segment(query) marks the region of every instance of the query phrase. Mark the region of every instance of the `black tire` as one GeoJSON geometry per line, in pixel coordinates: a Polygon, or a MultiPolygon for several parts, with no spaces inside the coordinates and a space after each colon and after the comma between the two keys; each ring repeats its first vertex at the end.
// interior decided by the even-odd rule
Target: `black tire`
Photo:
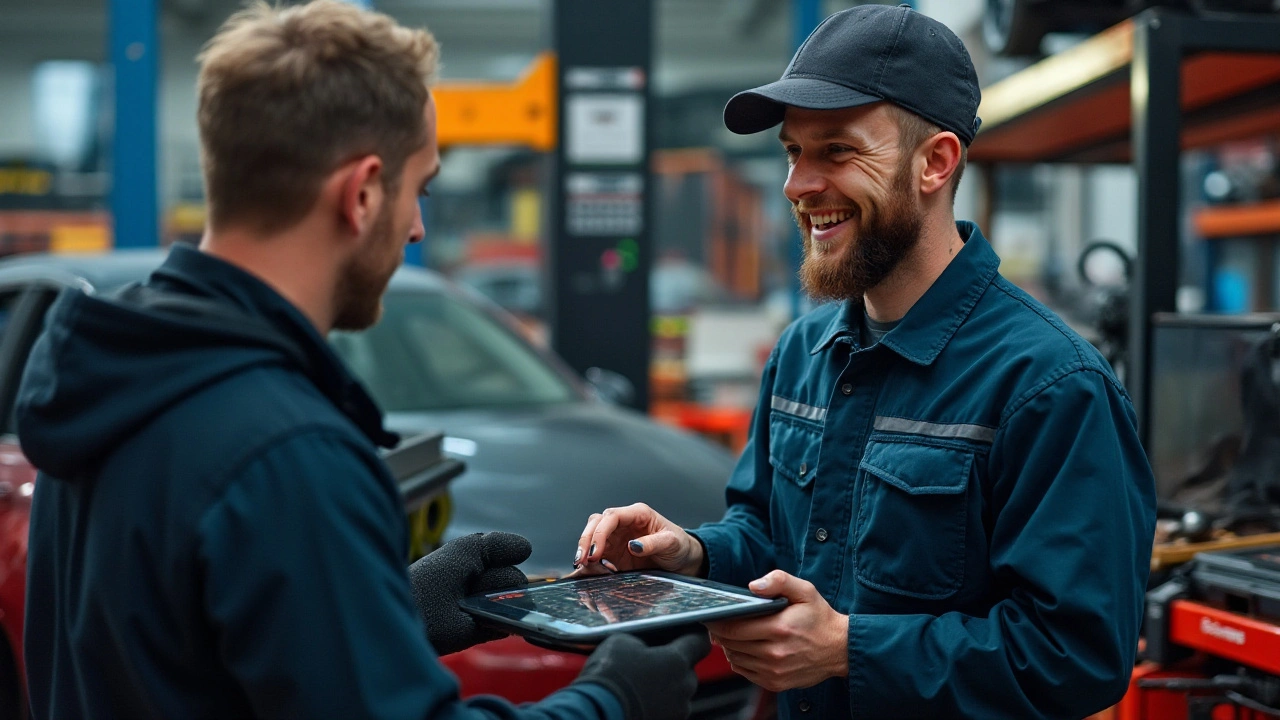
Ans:
{"type": "Polygon", "coordinates": [[[18,665],[14,656],[12,648],[4,634],[0,631],[0,720],[27,720],[28,716],[26,699],[23,684],[17,670],[18,665]]]}
{"type": "Polygon", "coordinates": [[[1048,29],[1048,23],[1041,14],[1043,10],[1027,0],[987,0],[983,21],[983,41],[988,50],[997,55],[1016,56],[1039,55],[1041,42],[1048,29]]]}

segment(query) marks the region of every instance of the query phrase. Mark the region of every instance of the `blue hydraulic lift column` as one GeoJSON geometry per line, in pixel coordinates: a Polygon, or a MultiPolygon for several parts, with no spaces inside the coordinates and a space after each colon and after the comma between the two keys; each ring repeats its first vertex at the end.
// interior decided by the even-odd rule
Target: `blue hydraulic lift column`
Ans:
{"type": "Polygon", "coordinates": [[[793,48],[797,50],[804,41],[818,25],[822,17],[822,0],[794,0],[793,9],[793,48]]]}
{"type": "MultiPolygon", "coordinates": [[[[793,0],[793,49],[797,50],[818,25],[822,17],[822,0],[793,0]]],[[[793,319],[801,315],[802,293],[798,274],[803,257],[802,239],[798,228],[794,228],[788,254],[790,270],[791,314],[793,319]]]]}
{"type": "Polygon", "coordinates": [[[115,119],[112,145],[111,206],[114,247],[155,247],[159,242],[156,150],[157,146],[158,0],[109,0],[109,47],[114,76],[114,107],[115,119]]]}
{"type": "MultiPolygon", "coordinates": [[[[429,234],[424,234],[423,239],[416,243],[406,245],[404,253],[404,264],[421,267],[426,265],[425,259],[426,253],[424,246],[431,239],[429,234]]],[[[429,229],[429,213],[430,205],[429,198],[419,198],[419,205],[424,229],[429,229]]]]}
{"type": "MultiPolygon", "coordinates": [[[[429,227],[430,217],[430,197],[419,197],[418,202],[425,236],[417,243],[406,245],[404,253],[404,264],[419,267],[425,267],[427,255],[424,245],[432,239],[426,231],[429,227]]],[[[369,10],[374,9],[374,0],[347,0],[347,1],[369,10]]]]}

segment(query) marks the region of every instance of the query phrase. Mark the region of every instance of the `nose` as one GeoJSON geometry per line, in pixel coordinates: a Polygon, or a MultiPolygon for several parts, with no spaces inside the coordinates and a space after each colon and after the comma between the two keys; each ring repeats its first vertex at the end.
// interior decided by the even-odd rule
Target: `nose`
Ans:
{"type": "Polygon", "coordinates": [[[416,243],[422,241],[425,236],[425,228],[423,218],[426,199],[422,197],[415,205],[414,221],[411,227],[408,242],[410,244],[416,243]]]}
{"type": "Polygon", "coordinates": [[[790,167],[784,187],[784,194],[793,203],[797,203],[805,197],[823,192],[827,186],[825,178],[816,166],[816,162],[806,158],[802,153],[790,167]]]}

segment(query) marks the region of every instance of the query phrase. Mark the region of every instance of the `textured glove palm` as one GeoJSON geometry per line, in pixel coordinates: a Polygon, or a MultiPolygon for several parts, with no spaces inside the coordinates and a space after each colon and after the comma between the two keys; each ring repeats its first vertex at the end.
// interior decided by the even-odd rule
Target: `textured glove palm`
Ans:
{"type": "Polygon", "coordinates": [[[699,631],[678,638],[667,645],[650,647],[634,636],[622,634],[611,637],[599,646],[589,658],[575,682],[601,684],[619,698],[627,720],[678,720],[690,716],[692,697],[697,687],[697,678],[693,671],[693,666],[710,652],[711,645],[705,632],[699,631]]]}
{"type": "Polygon", "coordinates": [[[426,627],[429,639],[438,654],[443,655],[463,650],[474,645],[503,637],[502,633],[478,626],[473,618],[458,608],[458,601],[467,595],[520,586],[527,583],[527,577],[514,566],[528,559],[532,548],[528,540],[516,534],[501,532],[492,532],[485,534],[474,534],[455,539],[417,561],[409,569],[413,598],[426,627]]]}

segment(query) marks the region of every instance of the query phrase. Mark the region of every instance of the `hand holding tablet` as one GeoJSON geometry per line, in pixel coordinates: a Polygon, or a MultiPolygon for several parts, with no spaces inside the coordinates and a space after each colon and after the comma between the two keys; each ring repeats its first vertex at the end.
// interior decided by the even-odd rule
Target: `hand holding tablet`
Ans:
{"type": "Polygon", "coordinates": [[[614,634],[627,633],[658,641],[678,635],[701,623],[777,612],[788,604],[785,598],[759,598],[746,589],[659,571],[638,571],[609,575],[581,577],[531,584],[525,587],[470,596],[460,602],[460,608],[485,622],[538,644],[578,651],[589,650],[614,634]]]}

